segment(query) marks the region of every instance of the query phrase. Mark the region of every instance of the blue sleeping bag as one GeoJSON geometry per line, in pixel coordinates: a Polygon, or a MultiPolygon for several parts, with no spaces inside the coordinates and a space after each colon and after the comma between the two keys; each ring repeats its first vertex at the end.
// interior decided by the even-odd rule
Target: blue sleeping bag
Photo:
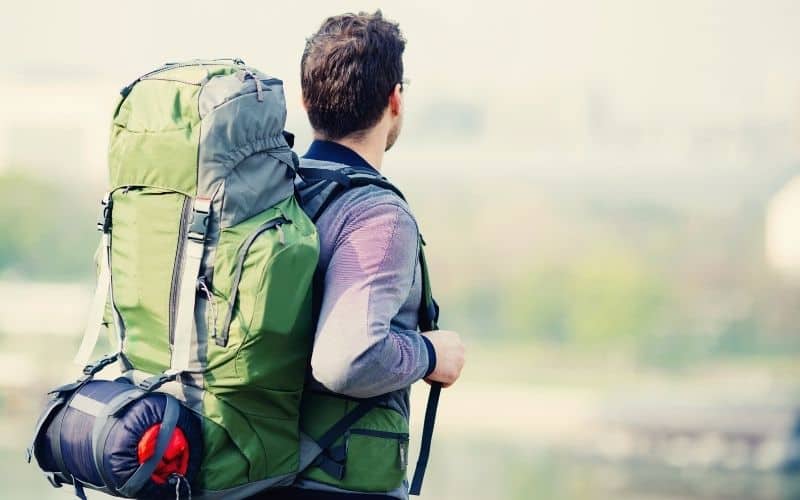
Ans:
{"type": "Polygon", "coordinates": [[[83,488],[88,487],[116,496],[131,498],[163,498],[188,497],[202,457],[202,436],[199,418],[171,395],[144,389],[121,378],[115,381],[93,380],[89,376],[75,383],[63,386],[51,392],[51,400],[39,420],[28,459],[34,457],[53,485],[73,484],[79,497],[84,497],[83,488]],[[165,453],[171,447],[180,446],[177,462],[167,463],[165,453]]]}

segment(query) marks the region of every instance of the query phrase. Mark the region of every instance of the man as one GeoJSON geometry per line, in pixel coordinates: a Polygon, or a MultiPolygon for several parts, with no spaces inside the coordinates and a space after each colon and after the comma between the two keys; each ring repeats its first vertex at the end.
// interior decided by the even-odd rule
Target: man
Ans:
{"type": "MultiPolygon", "coordinates": [[[[384,403],[353,426],[369,426],[356,441],[356,428],[349,444],[343,478],[313,466],[292,488],[268,494],[265,498],[314,498],[403,499],[408,497],[405,475],[408,425],[410,385],[422,378],[448,387],[457,381],[464,363],[464,348],[458,334],[452,331],[418,332],[418,313],[423,292],[418,242],[420,237],[418,227],[408,205],[394,192],[373,185],[350,189],[329,204],[316,221],[320,239],[320,259],[317,271],[318,301],[318,321],[311,363],[312,380],[304,400],[303,419],[306,428],[314,428],[323,405],[354,405],[353,400],[387,395],[384,403]],[[400,436],[398,443],[380,442],[388,436],[400,436]]],[[[334,170],[347,167],[378,176],[385,152],[391,148],[399,136],[403,119],[403,54],[405,41],[396,23],[386,20],[379,11],[373,14],[349,14],[328,18],[308,41],[301,61],[303,102],[316,138],[301,162],[301,167],[334,170]]]]}

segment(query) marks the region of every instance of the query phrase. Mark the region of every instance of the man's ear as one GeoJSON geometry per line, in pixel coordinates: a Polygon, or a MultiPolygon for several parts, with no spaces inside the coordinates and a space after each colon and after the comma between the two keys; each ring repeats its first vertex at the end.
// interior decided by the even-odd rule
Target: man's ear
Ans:
{"type": "Polygon", "coordinates": [[[307,101],[301,93],[300,98],[301,104],[303,108],[307,113],[308,110],[308,105],[307,101]]]}
{"type": "Polygon", "coordinates": [[[403,100],[403,96],[401,90],[401,84],[397,83],[389,97],[389,105],[390,111],[393,116],[399,115],[402,108],[403,100]]]}

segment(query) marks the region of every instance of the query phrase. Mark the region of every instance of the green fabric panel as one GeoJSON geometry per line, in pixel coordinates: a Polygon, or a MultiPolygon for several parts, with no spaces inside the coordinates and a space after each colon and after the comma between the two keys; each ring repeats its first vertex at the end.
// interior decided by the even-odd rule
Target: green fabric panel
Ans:
{"type": "Polygon", "coordinates": [[[152,373],[157,373],[169,367],[170,350],[168,344],[169,303],[173,269],[178,240],[178,232],[184,198],[182,194],[152,188],[115,191],[113,198],[112,256],[111,263],[114,300],[125,327],[125,341],[124,352],[135,368],[152,373]]]}
{"type": "MultiPolygon", "coordinates": [[[[214,411],[206,407],[206,415],[225,427],[233,441],[246,443],[239,446],[250,464],[248,481],[252,481],[297,472],[299,460],[299,406],[313,338],[313,326],[311,322],[311,283],[319,253],[317,232],[292,195],[275,206],[239,224],[222,230],[215,253],[213,281],[211,286],[214,302],[207,310],[216,310],[216,334],[221,336],[241,247],[250,235],[258,232],[264,223],[281,216],[292,222],[281,226],[283,243],[278,229],[269,229],[261,233],[252,243],[243,262],[243,269],[227,346],[218,346],[212,337],[208,341],[208,370],[205,375],[205,390],[213,396],[214,411]]],[[[230,488],[238,483],[218,483],[209,484],[210,489],[230,488]]],[[[207,460],[211,468],[217,459],[210,455],[207,460]]],[[[209,337],[213,336],[215,328],[209,327],[209,337]]]]}
{"type": "Polygon", "coordinates": [[[237,485],[243,484],[249,481],[251,467],[247,457],[247,452],[236,441],[232,440],[229,432],[233,431],[242,434],[247,432],[249,428],[246,423],[242,424],[242,418],[212,395],[205,393],[203,400],[204,417],[203,422],[203,458],[198,476],[199,487],[204,490],[222,490],[237,485]],[[240,428],[233,427],[238,421],[240,428]]]}
{"type": "MultiPolygon", "coordinates": [[[[310,296],[312,279],[319,253],[316,229],[292,196],[277,205],[237,225],[222,230],[215,253],[214,274],[212,289],[216,314],[216,329],[219,336],[225,321],[233,276],[237,267],[239,252],[245,240],[266,222],[282,215],[292,223],[281,225],[284,243],[280,243],[280,231],[270,228],[255,239],[246,255],[227,346],[222,348],[209,340],[208,360],[209,370],[223,369],[225,376],[233,378],[239,385],[251,384],[270,389],[291,391],[301,389],[313,335],[310,296]],[[222,367],[231,362],[231,367],[222,367]]],[[[212,336],[215,328],[210,327],[212,336]]]]}
{"type": "MultiPolygon", "coordinates": [[[[248,456],[254,464],[266,463],[266,473],[258,469],[253,469],[250,477],[251,481],[297,472],[299,464],[299,408],[302,391],[277,391],[250,386],[227,392],[217,391],[218,397],[243,416],[252,430],[243,433],[240,428],[228,429],[232,436],[240,436],[250,442],[258,444],[257,457],[248,456]]],[[[251,454],[254,450],[245,450],[251,454]]]]}
{"type": "Polygon", "coordinates": [[[138,83],[119,107],[113,119],[109,152],[109,161],[111,188],[130,185],[155,186],[192,195],[196,194],[198,145],[200,136],[200,121],[198,107],[199,86],[180,82],[148,79],[138,83]]]}
{"type": "MultiPolygon", "coordinates": [[[[352,491],[367,492],[386,492],[398,487],[404,478],[406,471],[401,459],[401,452],[407,462],[408,424],[403,415],[393,409],[378,407],[373,409],[353,425],[351,429],[365,429],[406,435],[392,438],[351,434],[338,440],[336,445],[343,444],[344,439],[348,439],[345,472],[343,480],[338,480],[317,467],[308,468],[301,476],[311,480],[352,491]]],[[[359,402],[325,394],[307,392],[303,397],[301,412],[303,424],[301,428],[313,438],[317,439],[347,413],[357,406],[359,402]]]]}
{"type": "Polygon", "coordinates": [[[400,486],[405,476],[405,465],[401,465],[401,461],[407,461],[408,445],[408,437],[387,437],[364,435],[352,433],[348,439],[345,473],[341,486],[346,489],[358,491],[379,492],[389,491],[400,486]]]}

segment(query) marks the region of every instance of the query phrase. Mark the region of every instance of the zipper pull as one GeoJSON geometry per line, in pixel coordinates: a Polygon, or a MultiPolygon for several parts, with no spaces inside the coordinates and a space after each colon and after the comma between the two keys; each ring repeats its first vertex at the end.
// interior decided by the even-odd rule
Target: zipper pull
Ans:
{"type": "Polygon", "coordinates": [[[407,458],[407,451],[406,447],[407,445],[407,441],[398,440],[399,450],[399,455],[400,469],[403,471],[407,470],[408,461],[407,458]]]}
{"type": "Polygon", "coordinates": [[[280,223],[276,225],[276,229],[278,233],[279,237],[279,241],[281,245],[285,245],[286,241],[284,232],[282,228],[282,223],[281,225],[280,223]]]}
{"type": "Polygon", "coordinates": [[[243,82],[249,78],[253,78],[256,87],[257,99],[259,102],[263,102],[263,87],[262,83],[260,79],[250,68],[244,67],[243,70],[244,72],[242,80],[243,82]]]}
{"type": "Polygon", "coordinates": [[[207,317],[207,322],[212,323],[212,338],[216,340],[217,334],[217,313],[216,302],[214,301],[214,297],[207,284],[205,276],[201,276],[198,280],[198,290],[202,292],[207,300],[209,305],[209,309],[211,313],[210,321],[207,317]]]}

